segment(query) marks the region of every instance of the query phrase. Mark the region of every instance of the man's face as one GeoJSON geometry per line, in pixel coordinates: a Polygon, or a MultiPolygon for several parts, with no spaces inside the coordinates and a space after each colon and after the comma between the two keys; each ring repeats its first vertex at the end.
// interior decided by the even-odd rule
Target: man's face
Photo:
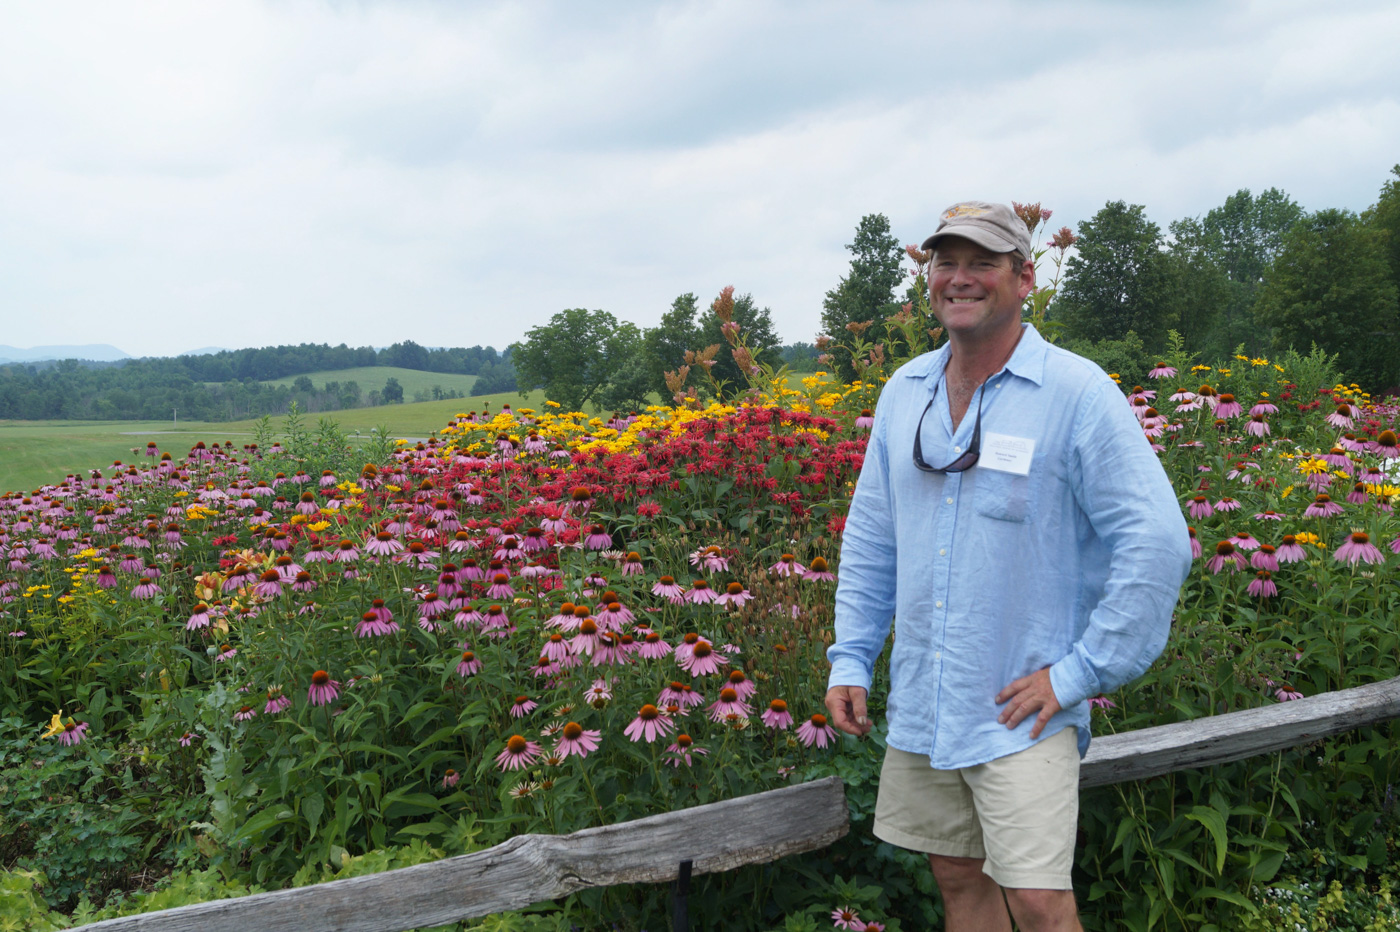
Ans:
{"type": "Polygon", "coordinates": [[[929,279],[931,308],[938,320],[950,334],[966,339],[986,339],[1019,326],[1023,301],[1034,286],[1034,266],[1028,261],[1019,269],[1013,268],[1009,254],[992,252],[968,240],[948,235],[935,244],[929,279]]]}

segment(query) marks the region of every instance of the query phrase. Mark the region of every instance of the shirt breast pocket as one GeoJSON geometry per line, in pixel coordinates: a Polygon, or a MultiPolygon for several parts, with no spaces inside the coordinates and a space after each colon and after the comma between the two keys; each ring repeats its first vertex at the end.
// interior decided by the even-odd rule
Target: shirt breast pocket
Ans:
{"type": "Polygon", "coordinates": [[[1030,522],[1033,501],[1031,477],[1018,475],[994,470],[979,469],[974,494],[974,506],[977,514],[997,520],[1018,523],[1030,522]]]}

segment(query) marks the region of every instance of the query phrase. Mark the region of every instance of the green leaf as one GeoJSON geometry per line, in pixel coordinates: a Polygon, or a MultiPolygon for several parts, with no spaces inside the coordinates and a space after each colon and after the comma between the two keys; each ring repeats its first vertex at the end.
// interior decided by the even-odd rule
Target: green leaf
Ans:
{"type": "Polygon", "coordinates": [[[1253,915],[1257,915],[1258,911],[1254,903],[1238,892],[1222,890],[1214,887],[1201,888],[1200,895],[1226,901],[1246,909],[1253,915]]]}
{"type": "Polygon", "coordinates": [[[1215,841],[1216,853],[1216,867],[1215,871],[1217,875],[1223,871],[1228,843],[1228,835],[1224,817],[1215,809],[1204,806],[1195,806],[1190,812],[1186,813],[1186,818],[1199,823],[1209,832],[1215,841]]]}

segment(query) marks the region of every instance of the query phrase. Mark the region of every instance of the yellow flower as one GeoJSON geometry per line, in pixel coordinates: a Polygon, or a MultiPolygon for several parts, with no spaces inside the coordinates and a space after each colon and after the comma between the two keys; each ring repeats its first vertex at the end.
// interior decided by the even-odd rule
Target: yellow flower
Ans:
{"type": "Polygon", "coordinates": [[[1249,359],[1251,365],[1256,367],[1269,365],[1269,361],[1265,358],[1259,357],[1249,359]]]}
{"type": "Polygon", "coordinates": [[[1325,461],[1319,458],[1307,458],[1296,465],[1299,471],[1306,475],[1328,472],[1328,467],[1325,461]]]}
{"type": "Polygon", "coordinates": [[[49,724],[41,736],[43,738],[47,738],[52,737],[64,731],[65,727],[62,721],[62,709],[57,714],[53,715],[49,724]]]}
{"type": "Polygon", "coordinates": [[[557,402],[546,400],[545,403],[546,407],[558,408],[562,406],[557,402]]]}
{"type": "Polygon", "coordinates": [[[1233,358],[1237,360],[1246,361],[1250,361],[1248,356],[1236,354],[1233,358]]]}
{"type": "Polygon", "coordinates": [[[1286,498],[1290,495],[1294,488],[1293,484],[1285,487],[1280,494],[1280,498],[1286,498]]]}
{"type": "Polygon", "coordinates": [[[322,520],[306,526],[308,529],[314,532],[324,531],[330,527],[330,522],[322,520]]]}
{"type": "Polygon", "coordinates": [[[1211,367],[1206,365],[1202,365],[1198,364],[1198,365],[1192,367],[1191,372],[1208,372],[1212,371],[1211,367]]]}
{"type": "Polygon", "coordinates": [[[1295,539],[1298,543],[1305,544],[1310,544],[1320,549],[1326,549],[1326,545],[1316,534],[1309,532],[1301,532],[1295,535],[1295,539]]]}

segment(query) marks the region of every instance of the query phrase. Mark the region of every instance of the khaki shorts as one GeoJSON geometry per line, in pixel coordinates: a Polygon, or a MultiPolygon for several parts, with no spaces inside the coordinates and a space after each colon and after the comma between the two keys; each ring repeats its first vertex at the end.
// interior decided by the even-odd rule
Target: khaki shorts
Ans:
{"type": "Polygon", "coordinates": [[[888,747],[881,773],[873,833],[881,839],[904,848],[938,855],[984,859],[983,871],[1004,888],[1071,889],[1071,874],[1077,830],[1079,758],[1076,729],[1071,726],[1020,752],[976,766],[955,770],[933,770],[928,757],[888,747]]]}

